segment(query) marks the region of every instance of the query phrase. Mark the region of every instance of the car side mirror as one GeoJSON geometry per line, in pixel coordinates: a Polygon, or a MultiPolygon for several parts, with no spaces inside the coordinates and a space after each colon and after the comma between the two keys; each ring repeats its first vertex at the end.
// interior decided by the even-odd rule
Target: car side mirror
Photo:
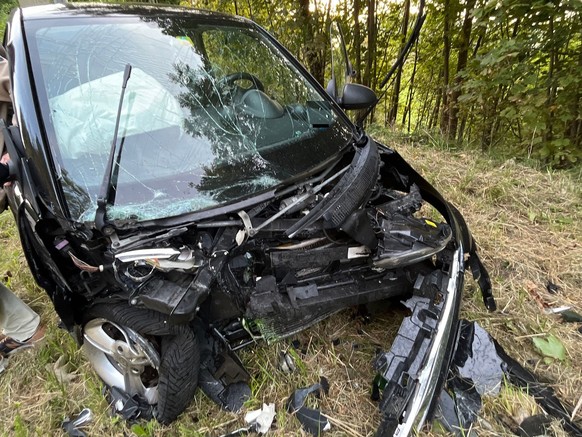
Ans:
{"type": "Polygon", "coordinates": [[[326,92],[335,100],[336,100],[336,82],[335,77],[331,76],[333,77],[328,81],[326,88],[326,92]]]}
{"type": "Polygon", "coordinates": [[[339,102],[340,107],[346,110],[365,109],[370,107],[377,103],[378,98],[373,90],[366,86],[360,84],[348,83],[344,86],[342,96],[339,102]]]}

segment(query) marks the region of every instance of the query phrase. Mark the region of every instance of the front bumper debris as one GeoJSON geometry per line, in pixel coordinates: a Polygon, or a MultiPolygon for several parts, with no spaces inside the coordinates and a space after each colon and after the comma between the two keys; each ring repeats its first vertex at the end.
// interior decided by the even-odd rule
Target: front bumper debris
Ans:
{"type": "Polygon", "coordinates": [[[434,400],[444,379],[443,370],[447,371],[453,343],[463,280],[463,249],[460,245],[455,251],[444,251],[441,270],[435,270],[415,284],[414,295],[404,303],[412,312],[411,316],[404,319],[390,351],[381,354],[376,358],[375,367],[380,374],[376,381],[378,390],[383,387],[383,394],[380,406],[382,420],[377,432],[377,436],[406,436],[415,428],[419,428],[427,418],[435,404],[434,400]]]}

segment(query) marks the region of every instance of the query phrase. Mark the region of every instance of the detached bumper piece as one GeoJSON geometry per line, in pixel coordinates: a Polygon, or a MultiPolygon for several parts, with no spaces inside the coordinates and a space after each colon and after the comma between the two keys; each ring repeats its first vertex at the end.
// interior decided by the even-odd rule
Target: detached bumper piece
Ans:
{"type": "Polygon", "coordinates": [[[441,269],[436,269],[428,275],[419,275],[414,287],[413,296],[404,303],[412,312],[411,316],[404,319],[390,351],[381,354],[376,358],[375,367],[380,376],[376,380],[377,390],[384,388],[380,408],[382,419],[376,436],[407,436],[414,428],[418,428],[423,424],[434,405],[434,400],[444,378],[443,371],[447,371],[454,338],[463,280],[463,249],[461,245],[455,250],[445,249],[439,255],[438,264],[441,269]]]}
{"type": "Polygon", "coordinates": [[[202,391],[213,401],[227,411],[238,412],[242,409],[243,405],[251,396],[251,390],[248,384],[250,376],[238,358],[228,346],[226,342],[215,337],[208,327],[199,322],[196,326],[200,349],[200,370],[198,378],[198,384],[202,391]]]}

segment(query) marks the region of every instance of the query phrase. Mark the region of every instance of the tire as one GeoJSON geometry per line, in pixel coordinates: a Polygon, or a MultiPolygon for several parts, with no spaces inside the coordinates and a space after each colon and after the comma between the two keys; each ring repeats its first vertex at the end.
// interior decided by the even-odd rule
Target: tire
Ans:
{"type": "Polygon", "coordinates": [[[159,422],[167,424],[175,420],[186,408],[193,398],[198,383],[199,363],[199,346],[193,330],[187,325],[171,325],[168,321],[168,316],[152,310],[131,307],[124,303],[102,304],[91,307],[84,315],[84,349],[89,360],[99,376],[108,385],[118,387],[130,395],[139,395],[152,405],[156,405],[154,415],[159,422]]]}

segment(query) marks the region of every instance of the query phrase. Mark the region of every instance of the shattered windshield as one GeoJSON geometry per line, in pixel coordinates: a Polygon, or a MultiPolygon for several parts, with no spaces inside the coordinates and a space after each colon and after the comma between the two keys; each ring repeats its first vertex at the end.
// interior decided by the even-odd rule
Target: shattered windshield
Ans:
{"type": "Polygon", "coordinates": [[[317,167],[337,154],[350,140],[349,128],[324,98],[262,33],[250,26],[233,21],[210,21],[182,12],[179,17],[112,17],[106,16],[37,21],[29,44],[45,126],[71,217],[79,221],[92,221],[95,216],[97,197],[111,148],[125,65],[131,64],[132,70],[122,107],[117,146],[120,156],[114,205],[107,206],[107,217],[111,220],[148,220],[178,215],[232,202],[278,185],[284,181],[317,167]]]}

